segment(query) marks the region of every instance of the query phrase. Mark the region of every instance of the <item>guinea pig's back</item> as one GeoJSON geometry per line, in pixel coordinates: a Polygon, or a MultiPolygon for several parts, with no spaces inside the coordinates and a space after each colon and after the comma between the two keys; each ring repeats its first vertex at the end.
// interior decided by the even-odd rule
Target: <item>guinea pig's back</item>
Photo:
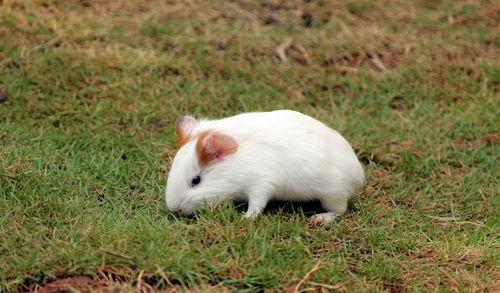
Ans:
{"type": "Polygon", "coordinates": [[[300,197],[316,188],[324,189],[326,184],[347,185],[355,189],[364,182],[364,172],[349,143],[337,132],[316,119],[294,111],[286,110],[279,111],[246,113],[219,120],[213,120],[210,128],[226,133],[235,137],[240,144],[239,153],[235,159],[240,167],[245,166],[244,172],[248,172],[253,178],[260,178],[271,181],[276,184],[278,189],[286,189],[288,194],[296,193],[300,197]]]}

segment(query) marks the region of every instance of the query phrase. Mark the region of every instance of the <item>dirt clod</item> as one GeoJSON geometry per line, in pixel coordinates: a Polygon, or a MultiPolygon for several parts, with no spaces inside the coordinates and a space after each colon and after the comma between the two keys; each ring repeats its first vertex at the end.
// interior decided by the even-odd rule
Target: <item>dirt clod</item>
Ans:
{"type": "Polygon", "coordinates": [[[6,102],[8,98],[7,91],[4,89],[0,89],[0,103],[2,103],[6,102]]]}
{"type": "Polygon", "coordinates": [[[135,190],[139,185],[137,182],[133,181],[130,185],[131,186],[129,186],[131,190],[135,190]]]}
{"type": "MultiPolygon", "coordinates": [[[[10,61],[5,65],[9,68],[16,69],[20,69],[20,66],[18,62],[12,60],[10,61]]],[[[0,2],[1,4],[1,0],[0,2]]]]}
{"type": "Polygon", "coordinates": [[[49,283],[44,284],[42,287],[37,290],[37,292],[42,293],[62,293],[79,291],[82,292],[90,292],[95,284],[93,280],[85,276],[79,277],[74,277],[59,279],[49,283]]]}
{"type": "Polygon", "coordinates": [[[278,23],[278,19],[273,15],[270,15],[265,18],[264,23],[266,25],[270,25],[278,23]]]}
{"type": "Polygon", "coordinates": [[[500,133],[496,133],[492,134],[488,133],[481,138],[481,142],[492,145],[500,142],[500,133]]]}
{"type": "Polygon", "coordinates": [[[406,108],[408,108],[408,102],[403,96],[395,95],[391,100],[389,104],[390,107],[395,110],[402,110],[406,108]]]}
{"type": "Polygon", "coordinates": [[[308,12],[304,12],[302,15],[303,26],[304,25],[306,27],[311,27],[313,22],[313,16],[312,14],[308,12]]]}
{"type": "Polygon", "coordinates": [[[213,246],[211,245],[215,244],[219,242],[219,237],[215,235],[211,235],[213,236],[209,236],[205,241],[204,239],[204,243],[207,245],[205,246],[213,246]]]}
{"type": "Polygon", "coordinates": [[[224,50],[226,47],[226,43],[222,41],[217,41],[216,44],[216,49],[220,51],[224,50]]]}

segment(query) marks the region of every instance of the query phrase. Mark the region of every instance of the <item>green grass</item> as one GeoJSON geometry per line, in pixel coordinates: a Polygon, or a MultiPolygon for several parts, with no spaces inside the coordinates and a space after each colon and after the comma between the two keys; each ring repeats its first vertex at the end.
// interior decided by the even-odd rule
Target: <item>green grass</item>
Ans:
{"type": "Polygon", "coordinates": [[[0,106],[0,291],[32,290],[60,278],[87,276],[106,287],[130,291],[178,287],[184,290],[292,291],[301,281],[299,290],[383,291],[396,292],[498,291],[500,287],[500,92],[499,6],[491,1],[283,1],[202,1],[186,4],[182,1],[63,1],[6,1],[0,2],[0,94],[7,98],[0,106]],[[170,213],[164,204],[164,187],[175,148],[174,119],[183,114],[217,118],[242,112],[280,108],[300,110],[336,128],[350,141],[365,165],[368,183],[352,201],[352,208],[329,227],[307,227],[308,217],[300,210],[273,210],[251,222],[243,218],[243,212],[230,203],[187,219],[170,213]],[[278,58],[275,49],[291,37],[295,44],[286,51],[288,64],[278,58]],[[301,18],[305,11],[314,19],[308,27],[301,18]]]}

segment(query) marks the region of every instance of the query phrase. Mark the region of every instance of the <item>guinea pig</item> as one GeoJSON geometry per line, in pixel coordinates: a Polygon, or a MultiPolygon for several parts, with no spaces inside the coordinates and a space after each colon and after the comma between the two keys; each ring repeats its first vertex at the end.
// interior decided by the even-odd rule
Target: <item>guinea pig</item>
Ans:
{"type": "Polygon", "coordinates": [[[245,113],[218,120],[196,119],[190,116],[179,117],[176,122],[177,152],[173,160],[166,185],[166,203],[169,210],[189,215],[209,204],[214,204],[226,199],[231,199],[248,201],[248,207],[245,216],[249,218],[254,217],[262,212],[269,200],[301,201],[320,200],[323,207],[327,212],[314,215],[311,219],[312,224],[326,224],[346,211],[348,199],[362,186],[365,180],[363,168],[350,145],[339,133],[314,118],[295,111],[287,110],[278,110],[270,112],[257,112],[245,113]]]}

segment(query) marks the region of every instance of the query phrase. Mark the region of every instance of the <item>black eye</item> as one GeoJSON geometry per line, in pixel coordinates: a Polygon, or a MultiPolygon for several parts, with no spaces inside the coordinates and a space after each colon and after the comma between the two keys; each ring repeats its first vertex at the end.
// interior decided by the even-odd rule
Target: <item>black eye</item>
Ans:
{"type": "Polygon", "coordinates": [[[193,187],[199,184],[201,180],[200,176],[197,176],[193,177],[192,181],[192,185],[193,187]]]}

